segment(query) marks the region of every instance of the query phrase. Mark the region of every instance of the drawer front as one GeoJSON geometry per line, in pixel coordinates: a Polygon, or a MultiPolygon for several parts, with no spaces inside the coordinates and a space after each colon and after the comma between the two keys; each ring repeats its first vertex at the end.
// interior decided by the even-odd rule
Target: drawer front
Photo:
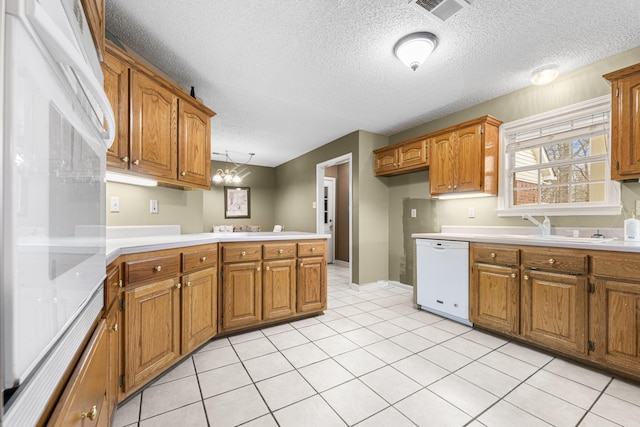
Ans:
{"type": "Polygon", "coordinates": [[[257,261],[261,260],[261,253],[262,245],[258,244],[243,244],[226,244],[222,247],[223,257],[223,262],[257,261]]]}
{"type": "Polygon", "coordinates": [[[591,257],[592,261],[592,273],[597,276],[604,277],[608,277],[636,281],[640,281],[640,254],[630,253],[616,253],[618,252],[604,253],[594,252],[591,257]]]}
{"type": "Polygon", "coordinates": [[[187,272],[209,267],[215,266],[217,261],[217,246],[211,246],[199,247],[190,251],[182,253],[183,272],[187,272]]]}
{"type": "Polygon", "coordinates": [[[287,258],[291,258],[295,257],[296,253],[296,243],[287,243],[284,242],[280,243],[268,243],[263,245],[263,259],[267,260],[276,259],[287,258]]]}
{"type": "Polygon", "coordinates": [[[324,256],[326,252],[326,241],[309,241],[307,242],[302,242],[298,243],[298,257],[315,256],[324,256]]]}
{"type": "Polygon", "coordinates": [[[511,265],[519,265],[520,261],[520,252],[518,248],[505,246],[480,245],[476,244],[472,246],[472,261],[477,262],[490,264],[511,265]]]}
{"type": "Polygon", "coordinates": [[[125,282],[127,285],[141,282],[180,275],[180,254],[173,254],[171,255],[162,256],[136,261],[128,261],[124,263],[125,277],[125,282]]]}
{"type": "Polygon", "coordinates": [[[527,268],[568,273],[581,274],[586,274],[588,271],[588,257],[586,253],[570,251],[561,251],[553,248],[549,250],[522,250],[523,267],[527,268]]]}

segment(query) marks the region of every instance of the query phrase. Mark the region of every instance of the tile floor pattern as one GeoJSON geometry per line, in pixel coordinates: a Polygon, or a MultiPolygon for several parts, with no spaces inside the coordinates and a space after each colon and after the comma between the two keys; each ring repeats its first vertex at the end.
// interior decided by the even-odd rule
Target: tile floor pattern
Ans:
{"type": "Polygon", "coordinates": [[[395,426],[519,426],[640,426],[640,386],[571,363],[532,349],[413,308],[410,290],[394,286],[354,290],[348,286],[348,267],[329,266],[329,308],[324,315],[212,341],[118,408],[112,426],[252,426],[395,426]]]}

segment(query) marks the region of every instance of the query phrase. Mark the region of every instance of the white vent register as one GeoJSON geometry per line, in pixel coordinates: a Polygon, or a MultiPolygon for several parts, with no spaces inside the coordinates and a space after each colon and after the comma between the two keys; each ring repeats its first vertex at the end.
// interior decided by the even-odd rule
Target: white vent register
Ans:
{"type": "Polygon", "coordinates": [[[442,22],[443,22],[450,18],[462,10],[470,5],[471,1],[469,0],[409,0],[410,5],[431,17],[433,17],[442,22]]]}

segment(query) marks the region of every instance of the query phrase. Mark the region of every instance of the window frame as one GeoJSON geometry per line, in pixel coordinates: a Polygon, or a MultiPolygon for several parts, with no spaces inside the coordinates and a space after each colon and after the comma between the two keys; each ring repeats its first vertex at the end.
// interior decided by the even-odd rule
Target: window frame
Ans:
{"type": "MultiPolygon", "coordinates": [[[[500,135],[500,157],[502,168],[498,196],[498,206],[497,213],[499,217],[520,216],[524,213],[536,213],[554,216],[597,215],[620,215],[622,210],[620,183],[611,179],[611,136],[610,132],[611,112],[611,98],[609,94],[600,97],[510,122],[502,124],[499,131],[500,135]],[[511,163],[511,157],[508,152],[508,143],[507,136],[534,130],[604,112],[609,112],[609,122],[607,126],[605,172],[605,200],[601,202],[579,202],[556,204],[543,204],[513,206],[513,183],[512,176],[514,167],[511,163]]],[[[537,144],[538,148],[543,144],[537,144]]]]}

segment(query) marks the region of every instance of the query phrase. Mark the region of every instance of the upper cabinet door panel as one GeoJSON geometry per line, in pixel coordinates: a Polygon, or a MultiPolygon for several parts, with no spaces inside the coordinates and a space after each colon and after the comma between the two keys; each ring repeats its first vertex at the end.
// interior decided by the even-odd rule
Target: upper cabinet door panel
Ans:
{"type": "Polygon", "coordinates": [[[451,164],[453,160],[453,143],[454,133],[446,133],[437,136],[429,140],[429,146],[431,151],[430,160],[430,170],[429,174],[430,190],[431,194],[442,194],[452,191],[453,175],[453,169],[451,164]]]}
{"type": "Polygon", "coordinates": [[[188,103],[181,100],[179,104],[179,117],[178,164],[178,180],[185,183],[210,188],[210,172],[211,166],[210,155],[210,118],[200,110],[188,103]]]}
{"type": "Polygon", "coordinates": [[[640,177],[640,65],[638,63],[636,73],[613,81],[612,88],[612,116],[611,120],[612,126],[612,179],[628,179],[640,177]]]}
{"type": "Polygon", "coordinates": [[[105,52],[102,67],[104,78],[104,89],[114,113],[115,123],[117,128],[114,141],[107,151],[107,165],[111,168],[128,169],[129,163],[128,128],[129,115],[128,92],[129,88],[128,65],[109,52],[105,52]]]}
{"type": "Polygon", "coordinates": [[[457,151],[458,167],[454,169],[458,172],[455,180],[458,191],[477,191],[481,190],[483,176],[481,170],[483,164],[481,157],[482,153],[481,138],[481,125],[474,125],[459,130],[457,133],[457,151]]]}
{"type": "Polygon", "coordinates": [[[171,92],[144,74],[137,71],[131,71],[131,100],[132,122],[131,138],[131,170],[151,175],[175,179],[176,173],[177,111],[177,97],[171,92]]]}

